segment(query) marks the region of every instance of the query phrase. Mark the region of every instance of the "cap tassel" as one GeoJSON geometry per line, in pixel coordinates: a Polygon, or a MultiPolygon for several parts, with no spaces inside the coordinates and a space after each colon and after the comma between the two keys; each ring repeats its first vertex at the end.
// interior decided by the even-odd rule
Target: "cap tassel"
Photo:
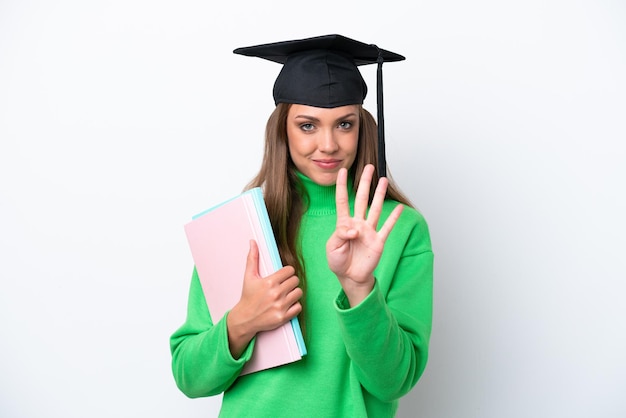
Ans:
{"type": "Polygon", "coordinates": [[[374,44],[378,51],[377,66],[377,114],[378,136],[378,173],[379,177],[386,177],[386,156],[385,149],[384,126],[383,97],[383,84],[382,65],[384,61],[381,50],[374,44]]]}

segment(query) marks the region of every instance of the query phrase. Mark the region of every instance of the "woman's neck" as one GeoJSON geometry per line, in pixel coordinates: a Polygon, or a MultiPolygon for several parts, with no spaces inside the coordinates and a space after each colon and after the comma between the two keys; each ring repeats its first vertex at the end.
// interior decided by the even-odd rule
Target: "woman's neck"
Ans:
{"type": "MultiPolygon", "coordinates": [[[[297,176],[308,196],[308,200],[305,199],[305,210],[308,214],[317,215],[321,215],[336,214],[336,208],[335,197],[336,189],[335,185],[319,185],[298,171],[297,176]]],[[[352,179],[349,179],[348,189],[350,198],[349,201],[353,203],[354,192],[352,186],[352,179]]]]}

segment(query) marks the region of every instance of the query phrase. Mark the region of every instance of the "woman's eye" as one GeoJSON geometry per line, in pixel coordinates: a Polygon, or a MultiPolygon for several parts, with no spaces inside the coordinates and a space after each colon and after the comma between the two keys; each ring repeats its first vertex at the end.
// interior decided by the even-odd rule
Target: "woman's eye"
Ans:
{"type": "Polygon", "coordinates": [[[300,127],[303,131],[311,131],[314,127],[314,125],[310,123],[304,123],[306,124],[301,124],[300,127]]]}
{"type": "Polygon", "coordinates": [[[345,129],[350,129],[352,126],[352,122],[348,121],[344,121],[339,124],[339,126],[340,128],[345,129]]]}

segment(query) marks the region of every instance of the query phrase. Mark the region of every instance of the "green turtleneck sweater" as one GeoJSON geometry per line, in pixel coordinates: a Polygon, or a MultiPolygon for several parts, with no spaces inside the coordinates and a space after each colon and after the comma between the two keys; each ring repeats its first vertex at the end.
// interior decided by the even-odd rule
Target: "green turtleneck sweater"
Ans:
{"type": "MultiPolygon", "coordinates": [[[[243,376],[238,376],[244,364],[250,357],[254,344],[250,344],[239,360],[233,359],[229,351],[225,316],[215,324],[211,320],[196,272],[192,276],[186,322],[171,336],[172,366],[177,386],[189,397],[211,396],[224,392],[220,417],[226,417],[389,417],[395,416],[399,399],[414,386],[426,366],[432,316],[432,291],[433,257],[427,224],[419,212],[406,207],[387,240],[382,257],[374,273],[376,284],[369,296],[355,307],[350,307],[337,279],[327,265],[325,249],[326,241],[334,231],[336,221],[335,186],[319,186],[304,176],[300,176],[309,197],[309,206],[303,216],[300,231],[307,280],[306,309],[307,355],[295,363],[243,376]]],[[[390,200],[384,203],[380,226],[398,203],[390,200]]],[[[355,193],[351,192],[351,207],[355,193]]]]}

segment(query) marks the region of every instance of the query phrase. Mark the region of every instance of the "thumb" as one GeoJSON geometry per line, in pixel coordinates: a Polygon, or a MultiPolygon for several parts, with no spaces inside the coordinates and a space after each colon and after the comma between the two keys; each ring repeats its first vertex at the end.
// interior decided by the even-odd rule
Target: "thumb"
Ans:
{"type": "Polygon", "coordinates": [[[328,240],[327,243],[327,251],[333,251],[342,247],[349,241],[355,238],[359,234],[353,229],[341,228],[337,228],[328,240]]]}
{"type": "Polygon", "coordinates": [[[245,273],[245,277],[259,277],[258,264],[259,266],[259,253],[258,246],[255,240],[250,240],[250,248],[247,256],[245,273]]]}

